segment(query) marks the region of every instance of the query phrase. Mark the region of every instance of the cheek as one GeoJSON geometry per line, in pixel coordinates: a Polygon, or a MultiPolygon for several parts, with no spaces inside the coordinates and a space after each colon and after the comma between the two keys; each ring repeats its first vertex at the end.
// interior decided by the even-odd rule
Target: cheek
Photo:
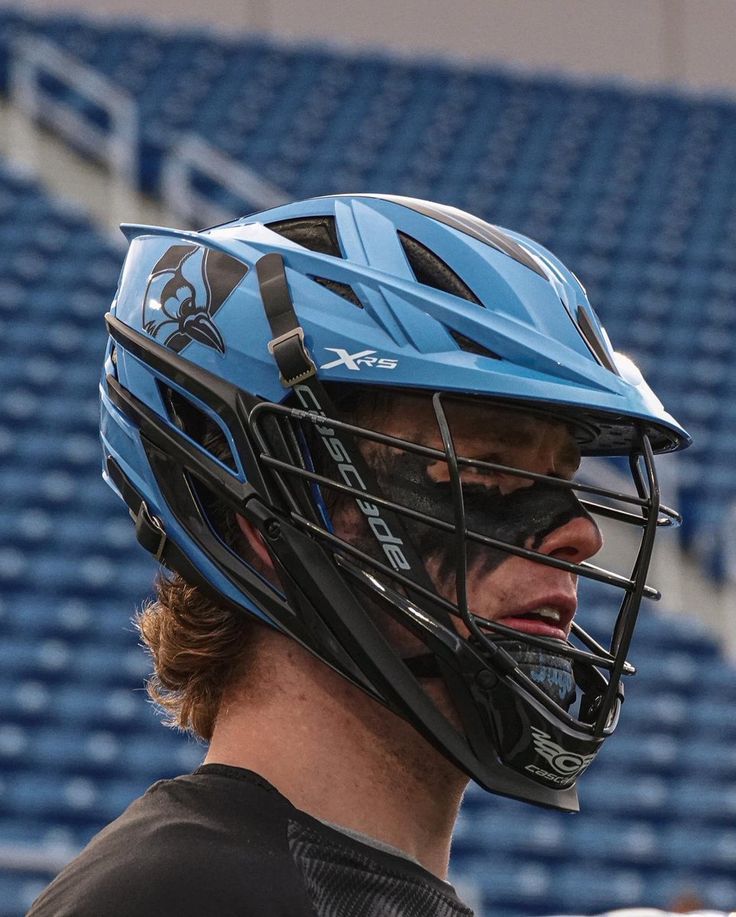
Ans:
{"type": "MultiPolygon", "coordinates": [[[[473,609],[486,615],[506,607],[521,583],[529,579],[531,562],[504,554],[500,563],[490,567],[487,563],[487,557],[478,557],[475,563],[469,565],[467,583],[468,605],[473,609]]],[[[454,605],[457,601],[456,584],[454,570],[448,572],[446,557],[434,556],[426,564],[427,570],[439,594],[454,605]]]]}
{"type": "Polygon", "coordinates": [[[445,560],[442,556],[435,554],[426,561],[425,566],[431,580],[440,596],[454,603],[456,600],[454,573],[450,573],[445,569],[446,565],[445,560]]]}
{"type": "Polygon", "coordinates": [[[485,616],[492,616],[495,611],[508,607],[509,603],[518,592],[520,584],[527,581],[531,573],[530,562],[506,555],[505,561],[490,570],[480,561],[468,574],[468,595],[470,608],[485,616]]]}

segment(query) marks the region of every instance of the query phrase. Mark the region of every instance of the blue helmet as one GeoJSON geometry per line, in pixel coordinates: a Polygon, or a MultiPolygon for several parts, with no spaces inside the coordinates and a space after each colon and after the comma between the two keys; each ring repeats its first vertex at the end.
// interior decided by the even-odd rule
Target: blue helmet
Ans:
{"type": "Polygon", "coordinates": [[[110,338],[101,387],[104,477],[131,508],[140,542],[191,583],[298,640],[345,677],[407,720],[459,767],[492,792],[563,809],[577,809],[576,781],[615,727],[623,695],[621,677],[634,671],[626,656],[641,598],[658,594],[645,582],[656,527],[677,523],[677,514],[660,504],[653,455],[687,446],[689,436],[663,408],[632,362],[613,350],[577,278],[542,245],[452,207],[398,196],[365,194],[322,197],[283,206],[198,233],[146,226],[124,226],[130,246],[108,322],[110,338]],[[529,478],[589,511],[631,524],[641,532],[640,546],[630,576],[548,555],[479,527],[465,504],[460,468],[475,465],[529,478]],[[575,623],[567,641],[515,633],[469,609],[466,586],[468,549],[473,544],[560,568],[622,589],[621,607],[608,645],[602,645],[575,623]],[[635,487],[630,494],[456,456],[445,404],[456,398],[551,415],[572,429],[584,455],[626,456],[635,487]],[[357,425],[343,407],[346,392],[424,392],[431,401],[444,448],[435,450],[357,425]],[[360,446],[368,440],[448,463],[451,496],[444,516],[398,496],[380,482],[360,446]],[[209,509],[215,500],[259,529],[278,573],[278,585],[266,579],[213,524],[209,509]],[[427,574],[415,530],[418,525],[436,529],[453,547],[456,601],[442,597],[427,574]],[[388,611],[425,645],[423,655],[405,660],[384,637],[374,612],[377,605],[388,611]],[[355,546],[333,525],[335,498],[358,506],[371,542],[355,546]],[[421,688],[423,677],[442,677],[463,723],[460,733],[421,688]],[[559,659],[573,690],[554,691],[537,674],[559,659]],[[216,430],[223,447],[215,455],[201,433],[216,430]]]}

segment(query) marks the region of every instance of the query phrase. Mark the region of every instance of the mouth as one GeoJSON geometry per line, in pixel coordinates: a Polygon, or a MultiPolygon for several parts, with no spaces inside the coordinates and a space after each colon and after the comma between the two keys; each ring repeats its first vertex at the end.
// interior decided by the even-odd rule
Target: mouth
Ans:
{"type": "Polygon", "coordinates": [[[576,608],[576,604],[568,599],[539,600],[525,607],[514,610],[497,618],[497,622],[520,632],[536,636],[542,636],[564,641],[568,638],[576,608]]]}

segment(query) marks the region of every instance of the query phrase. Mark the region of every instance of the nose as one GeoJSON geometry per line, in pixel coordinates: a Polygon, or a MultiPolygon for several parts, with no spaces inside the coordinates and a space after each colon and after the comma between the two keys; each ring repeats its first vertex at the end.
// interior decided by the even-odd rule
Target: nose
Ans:
{"type": "Polygon", "coordinates": [[[599,528],[593,519],[588,514],[576,516],[547,534],[537,550],[542,554],[575,563],[580,563],[595,555],[603,547],[603,539],[599,528]]]}

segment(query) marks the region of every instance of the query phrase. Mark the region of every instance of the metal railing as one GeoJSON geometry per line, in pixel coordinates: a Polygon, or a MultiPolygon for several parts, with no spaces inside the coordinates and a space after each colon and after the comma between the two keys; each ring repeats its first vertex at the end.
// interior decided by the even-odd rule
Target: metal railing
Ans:
{"type": "Polygon", "coordinates": [[[248,212],[268,209],[287,202],[290,198],[283,190],[265,180],[247,166],[236,162],[199,136],[189,134],[182,137],[166,158],[162,169],[161,190],[165,205],[176,218],[190,225],[216,225],[248,212]],[[203,179],[228,192],[243,206],[238,210],[217,203],[197,186],[197,181],[203,179]]]}
{"type": "MultiPolygon", "coordinates": [[[[10,73],[10,100],[12,108],[23,116],[25,124],[16,123],[11,140],[14,158],[33,169],[37,156],[37,136],[29,125],[43,125],[105,167],[109,178],[109,227],[115,229],[121,219],[129,220],[136,207],[140,142],[139,112],[136,100],[109,79],[44,39],[25,37],[14,44],[10,73]],[[94,109],[102,118],[95,119],[89,109],[94,109]],[[53,90],[46,84],[50,77],[54,82],[53,90]]],[[[289,200],[285,192],[195,134],[182,134],[165,156],[162,167],[161,199],[173,220],[191,225],[213,225],[248,211],[267,209],[289,200]],[[209,188],[223,190],[241,206],[238,212],[223,205],[201,188],[203,179],[209,188]]]]}
{"type": "MultiPolygon", "coordinates": [[[[135,100],[102,75],[44,39],[24,37],[18,40],[14,47],[10,70],[10,104],[31,122],[43,125],[60,135],[72,145],[104,164],[110,174],[110,212],[116,214],[125,210],[137,186],[138,128],[138,114],[135,100]],[[97,124],[90,115],[74,105],[70,96],[92,106],[104,115],[105,125],[97,124]],[[66,90],[69,96],[50,91],[43,78],[53,78],[56,85],[66,90]]],[[[27,159],[32,168],[34,159],[33,138],[29,130],[16,139],[24,148],[16,150],[16,159],[27,159]]]]}

